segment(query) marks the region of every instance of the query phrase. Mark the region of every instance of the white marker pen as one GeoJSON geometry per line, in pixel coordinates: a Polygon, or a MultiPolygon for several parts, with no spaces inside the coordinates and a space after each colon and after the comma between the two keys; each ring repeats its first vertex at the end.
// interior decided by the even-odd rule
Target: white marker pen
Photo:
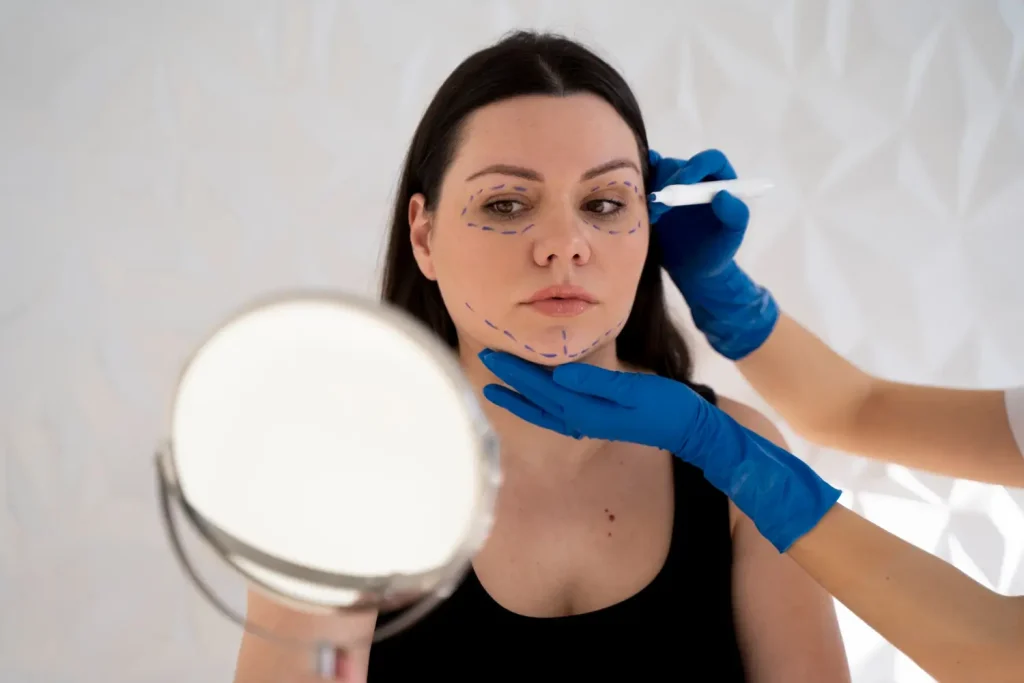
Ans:
{"type": "Polygon", "coordinates": [[[773,182],[762,179],[738,179],[734,180],[711,181],[686,185],[669,185],[660,190],[649,195],[651,200],[668,206],[684,206],[710,203],[715,195],[720,191],[725,190],[742,200],[752,199],[761,196],[774,186],[773,182]]]}

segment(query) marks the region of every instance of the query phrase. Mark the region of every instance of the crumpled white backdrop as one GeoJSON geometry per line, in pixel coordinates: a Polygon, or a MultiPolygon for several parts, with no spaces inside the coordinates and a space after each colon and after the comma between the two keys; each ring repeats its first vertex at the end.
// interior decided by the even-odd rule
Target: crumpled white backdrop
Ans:
{"type": "MultiPolygon", "coordinates": [[[[779,187],[758,203],[741,261],[796,317],[876,374],[906,380],[981,387],[1024,382],[1024,85],[1024,4],[1009,1],[863,0],[409,2],[6,0],[0,4],[0,407],[3,459],[0,519],[0,680],[11,683],[228,681],[240,636],[197,598],[173,564],[156,515],[151,457],[180,363],[211,326],[240,303],[280,288],[315,285],[372,293],[390,194],[412,129],[439,82],[461,59],[513,27],[552,27],[591,43],[625,73],[643,103],[653,145],[665,154],[688,155],[711,145],[726,150],[741,174],[773,177],[779,187]]],[[[818,451],[794,440],[794,447],[847,493],[846,504],[1000,591],[1024,593],[1024,494],[964,483],[818,451]]],[[[928,680],[921,672],[849,613],[840,611],[856,682],[928,680]]],[[[758,401],[735,373],[697,341],[703,378],[736,398],[758,401]]]]}

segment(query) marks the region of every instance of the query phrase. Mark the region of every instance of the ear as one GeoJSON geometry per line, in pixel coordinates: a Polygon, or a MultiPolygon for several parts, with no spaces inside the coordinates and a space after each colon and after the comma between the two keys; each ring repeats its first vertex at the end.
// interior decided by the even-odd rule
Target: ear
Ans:
{"type": "Polygon", "coordinates": [[[431,248],[432,226],[432,215],[426,210],[426,200],[424,194],[418,193],[411,197],[408,209],[408,220],[410,227],[410,239],[414,256],[423,275],[430,280],[436,280],[436,275],[431,248]]]}

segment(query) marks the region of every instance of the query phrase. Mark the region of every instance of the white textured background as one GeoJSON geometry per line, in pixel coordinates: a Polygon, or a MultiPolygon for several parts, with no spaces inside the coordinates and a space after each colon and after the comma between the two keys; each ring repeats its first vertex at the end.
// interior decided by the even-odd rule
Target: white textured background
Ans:
{"type": "MultiPolygon", "coordinates": [[[[866,368],[892,378],[968,386],[996,386],[1024,382],[1024,8],[1020,2],[907,0],[405,2],[2,0],[0,4],[0,318],[0,682],[41,683],[229,681],[239,636],[194,595],[173,564],[156,517],[151,454],[182,359],[222,315],[259,294],[295,285],[322,285],[372,293],[390,193],[411,131],[438,84],[461,59],[514,26],[556,28],[593,44],[627,75],[643,104],[654,147],[680,157],[713,145],[726,151],[741,174],[772,177],[779,189],[759,203],[741,260],[797,317],[866,368]]],[[[968,484],[795,447],[848,493],[846,502],[876,522],[947,559],[998,591],[1024,593],[1024,494],[968,484]]],[[[928,680],[858,620],[840,612],[857,682],[928,680]]],[[[701,375],[741,400],[753,398],[729,365],[706,356],[701,375]]]]}

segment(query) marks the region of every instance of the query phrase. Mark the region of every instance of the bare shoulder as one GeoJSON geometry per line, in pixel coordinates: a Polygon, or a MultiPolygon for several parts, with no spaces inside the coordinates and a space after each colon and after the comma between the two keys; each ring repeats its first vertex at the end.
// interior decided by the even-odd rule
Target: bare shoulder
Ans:
{"type": "Polygon", "coordinates": [[[783,436],[775,424],[768,417],[758,410],[746,404],[720,395],[718,399],[718,407],[742,426],[754,432],[780,446],[786,449],[787,445],[783,436]]]}
{"type": "MultiPolygon", "coordinates": [[[[788,448],[786,441],[777,427],[768,417],[758,410],[744,403],[720,395],[717,400],[718,407],[743,427],[765,438],[783,448],[788,448]]],[[[747,519],[730,500],[730,528],[735,534],[737,522],[742,518],[747,519]]]]}

